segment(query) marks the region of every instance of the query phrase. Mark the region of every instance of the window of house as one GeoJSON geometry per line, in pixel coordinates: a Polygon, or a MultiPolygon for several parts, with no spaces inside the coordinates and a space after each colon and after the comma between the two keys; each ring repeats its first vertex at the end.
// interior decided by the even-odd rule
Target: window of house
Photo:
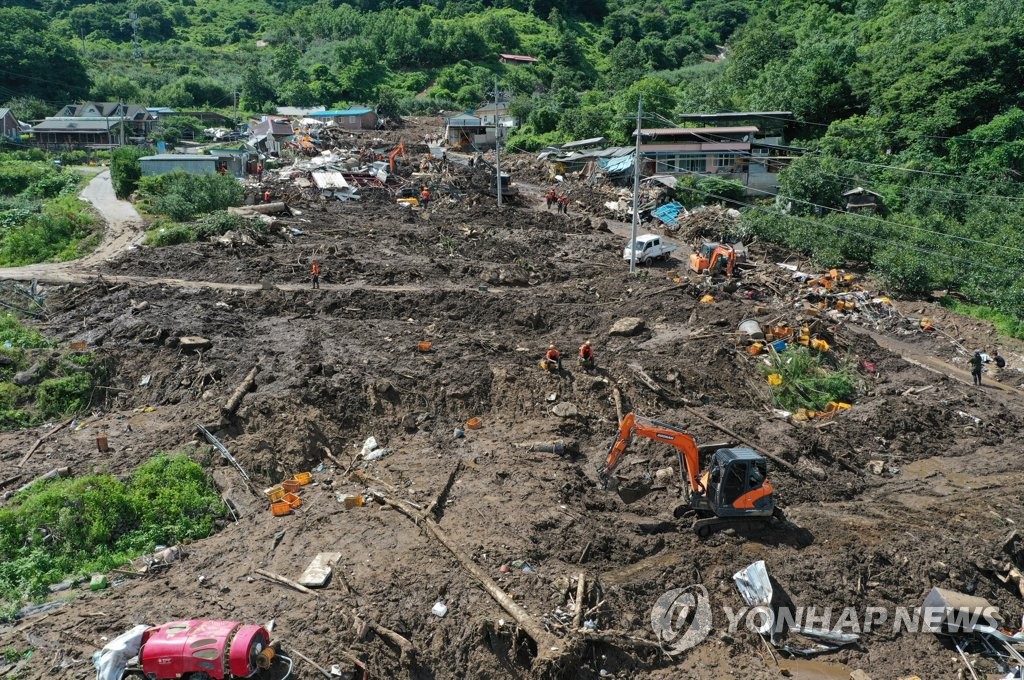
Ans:
{"type": "Polygon", "coordinates": [[[707,161],[705,156],[702,155],[698,156],[678,156],[678,171],[683,172],[703,173],[707,171],[707,161]]]}
{"type": "Polygon", "coordinates": [[[715,167],[719,169],[728,169],[734,167],[737,158],[731,154],[717,154],[714,158],[715,167]]]}

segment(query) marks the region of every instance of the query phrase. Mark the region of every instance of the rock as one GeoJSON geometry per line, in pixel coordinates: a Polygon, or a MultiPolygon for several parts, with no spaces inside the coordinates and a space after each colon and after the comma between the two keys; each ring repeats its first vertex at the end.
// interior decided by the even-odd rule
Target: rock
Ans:
{"type": "Polygon", "coordinates": [[[552,407],[551,412],[560,417],[572,417],[578,415],[579,411],[575,405],[569,402],[562,402],[552,407]]]}
{"type": "Polygon", "coordinates": [[[645,323],[642,319],[635,317],[627,317],[618,320],[613,324],[609,332],[609,336],[632,336],[644,331],[646,327],[645,323]]]}
{"type": "Polygon", "coordinates": [[[16,385],[23,386],[36,382],[41,371],[41,364],[37,362],[24,371],[19,372],[15,374],[13,381],[16,385]]]}
{"type": "Polygon", "coordinates": [[[666,483],[675,477],[675,473],[674,468],[668,467],[658,469],[655,473],[655,479],[660,483],[666,483]]]}
{"type": "Polygon", "coordinates": [[[849,680],[871,680],[870,676],[862,670],[858,669],[851,672],[849,680]]]}
{"type": "Polygon", "coordinates": [[[0,366],[10,366],[14,364],[14,361],[9,355],[0,353],[0,366]]]}
{"type": "Polygon", "coordinates": [[[212,346],[212,342],[205,338],[198,336],[184,336],[179,338],[178,345],[182,351],[202,351],[208,349],[212,346]]]}

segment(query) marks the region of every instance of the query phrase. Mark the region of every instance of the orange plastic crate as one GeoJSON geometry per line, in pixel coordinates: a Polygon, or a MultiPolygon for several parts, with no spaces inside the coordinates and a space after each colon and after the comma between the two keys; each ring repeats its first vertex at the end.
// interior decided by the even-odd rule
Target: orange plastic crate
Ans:
{"type": "Polygon", "coordinates": [[[283,501],[274,502],[271,506],[271,511],[274,516],[282,516],[292,514],[292,507],[289,503],[282,500],[283,501]]]}
{"type": "Polygon", "coordinates": [[[290,508],[294,509],[301,507],[301,500],[299,496],[293,493],[288,493],[283,497],[282,501],[288,504],[290,508]]]}
{"type": "Polygon", "coordinates": [[[301,472],[294,475],[294,479],[302,486],[308,485],[312,481],[312,477],[311,473],[307,472],[301,472]]]}
{"type": "Polygon", "coordinates": [[[301,488],[302,484],[294,478],[283,481],[281,485],[286,493],[293,493],[297,492],[301,488]]]}

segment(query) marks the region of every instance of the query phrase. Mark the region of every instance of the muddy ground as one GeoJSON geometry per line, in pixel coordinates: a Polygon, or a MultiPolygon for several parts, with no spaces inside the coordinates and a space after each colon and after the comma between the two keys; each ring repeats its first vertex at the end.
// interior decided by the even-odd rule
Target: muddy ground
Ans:
{"type": "MultiPolygon", "coordinates": [[[[371,678],[525,678],[537,674],[531,640],[435,537],[386,504],[345,509],[336,496],[368,490],[427,508],[453,478],[434,515],[441,529],[483,571],[570,650],[547,675],[562,678],[843,678],[859,667],[875,679],[915,674],[926,680],[962,677],[963,665],[951,644],[932,635],[868,632],[857,645],[780,668],[754,633],[727,633],[721,606],[743,606],[731,574],[760,558],[795,603],[820,607],[916,607],[933,585],[980,595],[1000,606],[1009,630],[1017,631],[1024,610],[1019,593],[987,570],[1010,531],[1024,521],[1021,492],[1020,346],[1009,342],[999,347],[1011,362],[996,385],[972,388],[960,346],[993,346],[988,327],[919,302],[900,302],[903,318],[879,325],[825,319],[837,359],[873,363],[874,373],[862,369],[855,407],[828,420],[797,424],[774,416],[758,360],[735,344],[735,326],[745,318],[796,320],[802,291],[772,263],[785,254],[754,249],[757,300],[747,296],[750,286],[724,287],[687,273],[682,257],[629,277],[621,260],[622,230],[587,215],[560,216],[539,209],[536,195],[511,208],[441,200],[429,211],[403,209],[381,195],[354,203],[303,201],[283,223],[304,233],[273,232],[255,245],[193,244],[128,252],[102,266],[105,276],[131,274],[137,282],[46,288],[48,319],[39,328],[58,341],[85,341],[115,367],[102,409],[45,441],[19,471],[28,479],[58,466],[126,473],[156,452],[185,449],[207,466],[242,517],[187,549],[187,558],[152,576],[117,576],[108,591],[63,593],[66,605],[0,627],[0,646],[36,650],[16,667],[19,676],[90,676],[90,654],[131,625],[185,618],[223,618],[274,624],[274,636],[325,668],[355,669],[343,651],[365,661],[371,678]],[[770,476],[789,521],[759,532],[724,532],[702,540],[671,516],[680,490],[665,481],[632,504],[598,486],[596,471],[617,428],[615,388],[629,409],[688,428],[700,443],[731,439],[692,414],[702,414],[787,463],[770,463],[770,476]],[[693,584],[707,587],[715,613],[714,628],[705,643],[675,658],[651,648],[650,610],[664,591],[693,584]],[[197,422],[211,427],[261,489],[301,471],[314,471],[300,511],[281,518],[196,433],[197,422]],[[317,552],[342,552],[336,575],[325,589],[308,595],[265,580],[257,568],[296,579],[317,552]],[[590,584],[586,618],[615,640],[583,640],[571,631],[570,579],[582,572],[590,584]],[[220,407],[253,366],[261,366],[256,387],[233,418],[221,422],[220,407]],[[561,375],[542,373],[536,364],[549,343],[557,343],[567,358],[561,375]],[[587,337],[595,343],[600,370],[587,376],[571,357],[587,337]],[[303,284],[313,256],[323,263],[322,289],[280,290],[281,284],[303,284]],[[370,463],[357,458],[362,441],[373,434],[391,454],[370,463]],[[634,336],[609,336],[610,327],[622,317],[640,317],[646,326],[634,336]],[[365,624],[394,630],[416,646],[410,656],[365,624]],[[570,444],[564,455],[531,451],[517,444],[556,441],[570,444]],[[200,354],[182,351],[180,336],[203,336],[213,344],[200,354]],[[930,315],[944,334],[919,331],[919,308],[930,315]],[[96,452],[98,432],[107,433],[113,453],[96,452]],[[263,284],[262,291],[213,287],[209,284],[263,284]],[[551,409],[566,401],[577,414],[559,418],[551,409]],[[438,600],[450,608],[444,619],[430,613],[438,600]],[[194,280],[189,286],[160,284],[165,278],[194,280]],[[657,392],[638,377],[638,368],[657,383],[657,392]],[[868,470],[876,459],[885,462],[881,475],[868,470]]],[[[638,440],[618,470],[627,489],[675,462],[669,448],[638,440]]],[[[44,430],[0,434],[4,460],[14,466],[44,430]]],[[[298,678],[321,675],[309,662],[297,661],[298,678]]]]}

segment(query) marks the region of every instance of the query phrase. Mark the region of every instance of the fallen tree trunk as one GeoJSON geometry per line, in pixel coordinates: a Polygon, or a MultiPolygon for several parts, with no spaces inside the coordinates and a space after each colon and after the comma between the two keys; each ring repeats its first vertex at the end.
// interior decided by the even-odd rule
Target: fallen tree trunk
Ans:
{"type": "Polygon", "coordinates": [[[16,494],[28,489],[35,483],[69,475],[70,473],[70,467],[55,468],[44,474],[33,479],[17,489],[4,493],[0,500],[6,500],[16,494]]]}
{"type": "Polygon", "coordinates": [[[253,205],[249,206],[231,207],[227,209],[229,213],[245,216],[250,216],[257,214],[268,215],[282,213],[288,211],[287,204],[282,201],[253,205]]]}
{"type": "Polygon", "coordinates": [[[279,583],[285,585],[305,594],[315,595],[316,593],[312,590],[290,579],[272,572],[262,569],[256,569],[254,572],[266,578],[279,583]]]}
{"type": "Polygon", "coordinates": [[[435,522],[429,519],[420,519],[421,514],[403,501],[384,498],[384,503],[405,515],[420,527],[425,527],[436,540],[447,548],[463,568],[471,574],[484,588],[493,599],[518,623],[519,627],[533,639],[537,646],[537,662],[544,664],[549,663],[563,654],[563,641],[546,631],[543,625],[522,607],[511,599],[481,568],[455,544],[435,522]]]}
{"type": "Polygon", "coordinates": [[[261,368],[257,363],[249,372],[227,401],[221,408],[222,414],[227,418],[233,416],[240,406],[246,394],[255,388],[255,379],[261,368]]]}
{"type": "Polygon", "coordinates": [[[799,479],[805,478],[794,465],[774,454],[763,450],[744,438],[722,425],[692,408],[688,406],[683,406],[683,409],[695,417],[717,429],[729,436],[739,443],[742,443],[773,461],[788,471],[794,476],[799,479]]]}

